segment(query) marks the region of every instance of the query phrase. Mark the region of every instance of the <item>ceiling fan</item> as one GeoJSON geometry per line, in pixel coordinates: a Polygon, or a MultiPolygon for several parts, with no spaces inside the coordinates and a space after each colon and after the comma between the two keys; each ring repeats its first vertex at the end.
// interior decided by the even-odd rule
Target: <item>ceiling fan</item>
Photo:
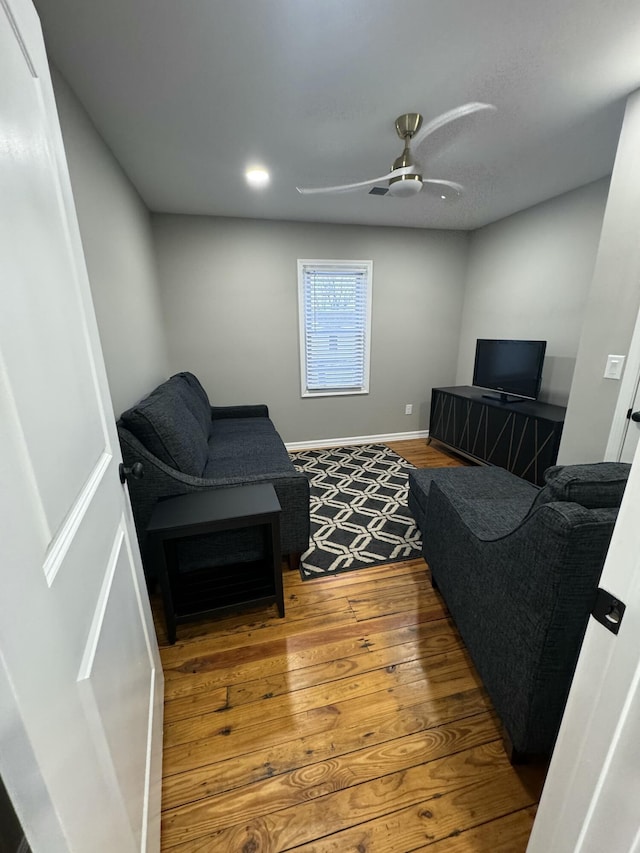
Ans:
{"type": "Polygon", "coordinates": [[[394,162],[390,172],[377,178],[349,184],[324,187],[296,187],[297,191],[304,195],[345,193],[359,190],[368,187],[375,187],[370,192],[376,195],[388,195],[396,197],[410,197],[424,189],[435,191],[443,198],[456,197],[464,191],[462,185],[452,181],[423,177],[424,166],[413,158],[411,148],[418,149],[431,134],[448,124],[465,116],[484,111],[495,111],[496,107],[490,104],[471,102],[446,112],[424,125],[422,115],[418,113],[409,113],[399,116],[395,122],[396,133],[404,142],[403,152],[394,162]],[[376,186],[387,182],[387,186],[376,186]]]}

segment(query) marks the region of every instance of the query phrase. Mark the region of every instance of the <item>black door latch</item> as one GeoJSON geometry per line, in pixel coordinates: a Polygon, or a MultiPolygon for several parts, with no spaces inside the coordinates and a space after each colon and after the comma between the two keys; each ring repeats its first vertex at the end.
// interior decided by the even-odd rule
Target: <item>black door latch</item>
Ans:
{"type": "Polygon", "coordinates": [[[626,607],[624,603],[602,588],[598,588],[595,603],[591,613],[597,621],[613,633],[617,635],[621,624],[626,607]]]}

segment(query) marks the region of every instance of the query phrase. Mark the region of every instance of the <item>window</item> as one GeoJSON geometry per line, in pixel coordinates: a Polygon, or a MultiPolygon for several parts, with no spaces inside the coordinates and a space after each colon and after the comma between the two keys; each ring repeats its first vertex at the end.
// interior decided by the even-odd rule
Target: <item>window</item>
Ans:
{"type": "Polygon", "coordinates": [[[330,395],[369,393],[369,379],[372,276],[372,261],[330,261],[298,260],[298,273],[302,397],[330,395]]]}

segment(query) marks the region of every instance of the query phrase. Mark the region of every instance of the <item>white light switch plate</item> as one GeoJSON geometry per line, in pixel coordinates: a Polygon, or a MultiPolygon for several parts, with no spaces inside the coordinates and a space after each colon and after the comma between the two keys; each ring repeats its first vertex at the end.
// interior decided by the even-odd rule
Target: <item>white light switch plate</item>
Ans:
{"type": "Polygon", "coordinates": [[[625,355],[609,355],[607,361],[604,374],[604,378],[619,380],[621,377],[625,359],[625,355]]]}

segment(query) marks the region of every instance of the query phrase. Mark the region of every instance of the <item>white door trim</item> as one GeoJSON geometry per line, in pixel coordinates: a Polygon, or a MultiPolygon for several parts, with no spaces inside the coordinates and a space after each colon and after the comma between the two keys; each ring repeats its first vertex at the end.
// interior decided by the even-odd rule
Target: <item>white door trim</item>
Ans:
{"type": "Polygon", "coordinates": [[[604,457],[604,461],[619,461],[629,424],[627,417],[627,413],[634,400],[640,379],[640,311],[637,317],[622,379],[604,457]]]}

